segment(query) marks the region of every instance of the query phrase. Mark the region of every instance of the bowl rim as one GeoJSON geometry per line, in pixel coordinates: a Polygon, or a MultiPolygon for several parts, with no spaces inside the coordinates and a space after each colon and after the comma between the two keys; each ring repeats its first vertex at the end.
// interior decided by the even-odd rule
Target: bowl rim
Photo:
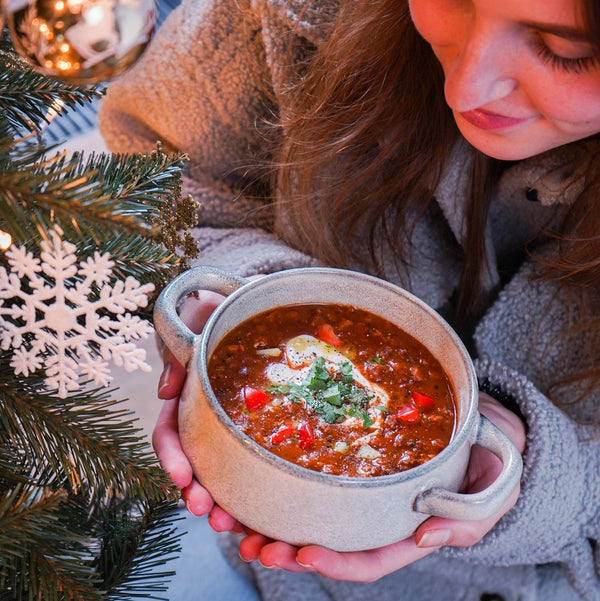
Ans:
{"type": "Polygon", "coordinates": [[[207,403],[220,422],[233,437],[236,442],[255,454],[263,461],[296,476],[322,482],[327,482],[348,488],[393,486],[402,481],[419,478],[435,470],[451,456],[461,449],[474,430],[474,423],[478,416],[478,385],[473,362],[464,344],[455,331],[437,311],[413,294],[399,286],[371,275],[344,269],[325,267],[302,267],[272,273],[250,280],[225,298],[208,319],[201,334],[196,336],[192,358],[190,365],[198,366],[199,377],[204,390],[207,403]],[[308,276],[312,274],[332,274],[336,277],[358,277],[380,287],[400,294],[438,322],[455,346],[463,361],[471,393],[466,417],[460,429],[454,432],[448,445],[432,458],[415,467],[391,474],[376,476],[349,476],[319,472],[299,465],[282,458],[268,450],[239,429],[223,408],[212,389],[207,369],[208,345],[213,327],[228,307],[250,291],[272,284],[273,280],[277,280],[299,272],[308,276]]]}

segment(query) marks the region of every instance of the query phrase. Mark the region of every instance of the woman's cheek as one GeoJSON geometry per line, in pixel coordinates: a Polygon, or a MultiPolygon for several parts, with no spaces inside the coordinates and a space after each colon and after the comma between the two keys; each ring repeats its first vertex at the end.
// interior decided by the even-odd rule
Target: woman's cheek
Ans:
{"type": "MultiPolygon", "coordinates": [[[[538,93],[535,103],[538,113],[565,133],[574,134],[582,138],[600,133],[600,74],[597,84],[578,86],[573,84],[553,87],[553,93],[546,95],[538,93]],[[577,98],[577,102],[573,102],[572,98],[577,98]]],[[[538,92],[542,88],[538,87],[538,92]]]]}

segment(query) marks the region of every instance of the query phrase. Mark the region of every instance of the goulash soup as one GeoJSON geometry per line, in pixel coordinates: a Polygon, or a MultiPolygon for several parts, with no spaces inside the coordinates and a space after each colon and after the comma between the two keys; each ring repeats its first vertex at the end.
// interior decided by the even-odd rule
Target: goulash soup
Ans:
{"type": "Polygon", "coordinates": [[[227,413],[240,430],[271,452],[301,466],[324,473],[357,477],[386,475],[412,468],[434,457],[449,443],[455,424],[455,407],[452,383],[432,354],[420,343],[397,326],[372,313],[346,305],[305,304],[278,307],[255,316],[237,326],[220,341],[209,359],[209,371],[212,388],[227,413]]]}

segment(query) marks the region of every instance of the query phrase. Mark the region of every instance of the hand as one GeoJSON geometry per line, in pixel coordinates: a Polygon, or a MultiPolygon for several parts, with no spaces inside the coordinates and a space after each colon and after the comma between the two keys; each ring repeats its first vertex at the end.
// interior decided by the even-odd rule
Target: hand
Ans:
{"type": "MultiPolygon", "coordinates": [[[[240,526],[226,513],[217,506],[210,495],[193,476],[192,468],[181,446],[178,431],[178,415],[179,395],[186,377],[186,370],[166,347],[162,352],[164,367],[159,381],[158,397],[165,401],[157,421],[152,437],[153,446],[163,467],[170,475],[174,483],[182,489],[182,496],[189,511],[198,516],[209,513],[209,522],[214,529],[219,531],[232,530],[240,530],[240,526]]],[[[190,296],[184,301],[180,315],[183,322],[195,333],[200,333],[211,314],[223,299],[222,295],[202,290],[197,296],[190,296]]]]}
{"type": "MultiPolygon", "coordinates": [[[[329,578],[362,582],[374,581],[415,561],[446,545],[467,547],[476,544],[516,502],[519,494],[517,489],[499,512],[483,521],[458,521],[435,517],[430,518],[420,525],[414,536],[394,544],[371,551],[339,553],[319,546],[295,547],[279,541],[273,541],[259,534],[249,534],[240,542],[240,556],[247,561],[258,559],[264,566],[281,568],[296,572],[315,571],[329,578]]],[[[488,450],[475,446],[472,452],[462,491],[468,493],[479,492],[496,479],[502,468],[500,460],[488,450]]],[[[480,411],[506,434],[522,453],[525,447],[525,427],[520,419],[488,395],[480,393],[480,411]]]]}

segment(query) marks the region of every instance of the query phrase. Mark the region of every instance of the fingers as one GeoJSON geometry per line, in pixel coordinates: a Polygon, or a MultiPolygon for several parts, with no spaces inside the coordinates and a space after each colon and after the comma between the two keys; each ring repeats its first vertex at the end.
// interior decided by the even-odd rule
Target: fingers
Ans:
{"type": "MultiPolygon", "coordinates": [[[[211,520],[217,530],[227,530],[233,528],[236,524],[235,520],[215,505],[211,496],[194,477],[192,468],[182,448],[178,431],[178,414],[179,398],[186,376],[186,371],[169,349],[159,345],[162,351],[164,367],[158,386],[158,397],[164,400],[152,437],[152,444],[163,467],[178,487],[182,489],[181,496],[192,515],[201,516],[211,512],[211,520]]],[[[200,333],[208,318],[223,298],[221,295],[206,291],[201,291],[195,296],[190,296],[185,299],[180,314],[181,319],[193,332],[200,333]]]]}
{"type": "Polygon", "coordinates": [[[428,555],[436,549],[430,548],[420,548],[416,546],[414,537],[377,549],[367,551],[339,553],[323,547],[311,546],[299,549],[297,556],[297,561],[302,567],[316,571],[329,578],[365,583],[374,581],[428,555]]]}
{"type": "Polygon", "coordinates": [[[260,553],[259,558],[260,563],[266,567],[283,569],[294,572],[301,572],[314,571],[311,566],[303,566],[298,563],[297,558],[298,548],[294,546],[278,541],[268,543],[263,547],[260,553]]]}
{"type": "Polygon", "coordinates": [[[279,568],[294,572],[299,572],[314,571],[309,567],[303,567],[296,561],[297,548],[291,545],[278,541],[274,541],[257,533],[252,533],[244,538],[240,543],[239,553],[241,558],[245,561],[249,561],[258,560],[264,567],[271,568],[279,568]]]}
{"type": "Polygon", "coordinates": [[[441,518],[431,518],[422,524],[417,530],[415,537],[418,546],[422,548],[437,548],[445,546],[469,547],[479,542],[494,526],[505,513],[516,503],[520,491],[518,487],[511,495],[502,509],[495,514],[484,520],[476,521],[457,521],[441,518]]]}
{"type": "Polygon", "coordinates": [[[235,531],[241,531],[241,528],[238,522],[218,505],[213,505],[210,512],[208,521],[210,526],[217,532],[224,532],[232,530],[235,531]]]}
{"type": "Polygon", "coordinates": [[[278,541],[273,541],[256,532],[245,537],[240,544],[240,557],[246,561],[259,560],[262,565],[269,568],[277,568],[295,572],[318,572],[324,576],[334,579],[359,582],[372,582],[417,560],[433,552],[436,549],[418,548],[415,544],[414,537],[386,547],[369,551],[340,553],[320,546],[309,546],[300,548],[278,541]]]}
{"type": "MultiPolygon", "coordinates": [[[[183,303],[180,313],[181,320],[195,333],[201,332],[206,322],[216,307],[224,299],[221,295],[208,291],[200,291],[196,295],[187,297],[183,303]]],[[[180,364],[169,349],[162,346],[162,355],[164,367],[158,385],[158,397],[164,400],[174,398],[180,394],[186,377],[185,367],[180,364]]]]}
{"type": "Polygon", "coordinates": [[[206,489],[201,486],[199,482],[194,479],[192,479],[189,485],[184,488],[181,493],[181,497],[185,502],[187,510],[195,516],[203,516],[209,513],[214,507],[214,502],[211,496],[206,489]]]}
{"type": "Polygon", "coordinates": [[[263,547],[273,541],[266,537],[257,533],[252,533],[242,539],[240,543],[239,552],[241,558],[245,561],[249,562],[258,559],[261,551],[263,547]]]}
{"type": "Polygon", "coordinates": [[[165,400],[152,435],[152,444],[163,467],[169,474],[176,486],[182,489],[181,496],[185,502],[187,508],[193,515],[201,516],[210,512],[214,506],[214,501],[210,495],[193,476],[192,468],[181,446],[178,431],[178,398],[165,400]]]}
{"type": "Polygon", "coordinates": [[[169,350],[165,349],[163,353],[163,361],[164,367],[158,385],[158,391],[157,395],[159,399],[166,400],[178,397],[181,392],[186,376],[186,370],[175,358],[169,350]]]}
{"type": "Polygon", "coordinates": [[[521,419],[514,413],[502,405],[492,397],[485,393],[479,392],[479,411],[504,432],[508,436],[518,449],[520,453],[524,452],[526,444],[526,432],[525,425],[521,419]]]}
{"type": "Polygon", "coordinates": [[[178,433],[178,398],[173,398],[165,401],[159,414],[152,436],[152,443],[163,468],[168,472],[176,486],[183,489],[190,485],[193,477],[192,468],[182,449],[178,433]]]}
{"type": "MultiPolygon", "coordinates": [[[[418,527],[416,534],[417,545],[423,548],[430,548],[446,545],[466,547],[476,544],[488,533],[507,511],[514,507],[520,493],[520,488],[518,485],[501,508],[486,519],[477,521],[456,521],[433,516],[418,527]]],[[[502,461],[490,451],[479,446],[473,446],[464,483],[464,493],[475,493],[484,490],[494,482],[502,470],[502,461]]],[[[518,416],[506,409],[493,399],[485,394],[482,398],[481,412],[498,426],[515,444],[522,451],[525,446],[526,433],[524,425],[518,416]]]]}
{"type": "Polygon", "coordinates": [[[224,297],[220,294],[209,291],[199,291],[194,295],[187,296],[181,307],[180,316],[181,320],[186,324],[191,331],[197,334],[201,332],[206,322],[214,310],[220,303],[224,297]]]}

